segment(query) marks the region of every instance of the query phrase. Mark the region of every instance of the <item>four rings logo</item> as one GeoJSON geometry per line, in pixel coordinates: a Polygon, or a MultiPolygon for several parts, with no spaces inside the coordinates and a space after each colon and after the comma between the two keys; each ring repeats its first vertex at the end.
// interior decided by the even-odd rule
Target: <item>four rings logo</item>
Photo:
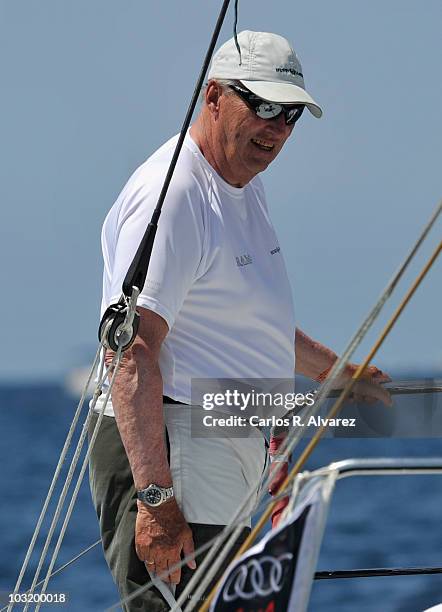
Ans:
{"type": "Polygon", "coordinates": [[[225,602],[231,602],[237,599],[249,600],[258,597],[266,597],[274,593],[278,593],[283,587],[287,573],[286,568],[293,557],[292,553],[287,552],[276,558],[271,556],[263,556],[257,559],[251,559],[245,564],[240,565],[229,578],[226,583],[223,590],[222,597],[225,602]]]}

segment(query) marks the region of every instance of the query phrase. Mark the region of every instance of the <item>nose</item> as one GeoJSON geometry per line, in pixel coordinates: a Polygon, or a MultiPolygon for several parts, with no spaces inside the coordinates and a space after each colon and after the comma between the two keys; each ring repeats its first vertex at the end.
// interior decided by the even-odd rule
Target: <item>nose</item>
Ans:
{"type": "Polygon", "coordinates": [[[278,135],[290,134],[293,126],[291,125],[287,125],[284,113],[282,111],[278,116],[268,121],[268,125],[273,127],[278,135]]]}

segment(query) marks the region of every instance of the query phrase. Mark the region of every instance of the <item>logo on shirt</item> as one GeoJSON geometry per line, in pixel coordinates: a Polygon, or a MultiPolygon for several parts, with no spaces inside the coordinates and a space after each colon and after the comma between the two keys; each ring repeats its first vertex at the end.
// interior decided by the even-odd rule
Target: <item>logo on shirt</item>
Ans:
{"type": "Polygon", "coordinates": [[[247,254],[243,254],[245,255],[236,256],[236,260],[237,266],[245,266],[252,263],[253,261],[251,256],[247,254]]]}
{"type": "Polygon", "coordinates": [[[270,254],[273,255],[279,252],[280,252],[280,248],[279,246],[274,249],[270,251],[270,254]]]}

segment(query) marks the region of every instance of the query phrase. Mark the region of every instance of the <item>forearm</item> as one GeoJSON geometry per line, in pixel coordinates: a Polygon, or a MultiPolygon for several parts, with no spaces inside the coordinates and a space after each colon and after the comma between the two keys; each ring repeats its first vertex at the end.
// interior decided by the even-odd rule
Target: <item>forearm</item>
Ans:
{"type": "Polygon", "coordinates": [[[172,482],[167,456],[165,441],[165,431],[163,409],[163,384],[160,370],[157,362],[142,343],[137,342],[125,353],[112,390],[112,400],[117,424],[130,464],[136,489],[144,488],[153,482],[162,486],[170,486],[172,482]]]}
{"type": "Polygon", "coordinates": [[[336,353],[319,342],[315,341],[297,327],[295,335],[295,345],[296,361],[295,372],[316,380],[319,375],[332,365],[336,361],[337,357],[336,353]]]}

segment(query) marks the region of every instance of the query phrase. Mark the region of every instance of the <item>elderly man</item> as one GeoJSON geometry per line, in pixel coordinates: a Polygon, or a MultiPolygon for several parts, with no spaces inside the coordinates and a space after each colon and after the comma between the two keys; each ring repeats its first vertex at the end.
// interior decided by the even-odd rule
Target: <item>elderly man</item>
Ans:
{"type": "MultiPolygon", "coordinates": [[[[191,404],[191,378],[293,378],[296,348],[296,371],[317,380],[325,378],[337,355],[298,330],[296,334],[291,292],[280,247],[269,216],[263,187],[259,175],[277,156],[306,109],[319,118],[322,110],[305,90],[301,64],[287,40],[275,34],[244,31],[238,37],[242,60],[232,39],[222,46],[213,59],[200,113],[187,135],[163,208],[145,286],[138,299],[141,323],[136,341],[124,356],[91,460],[91,487],[100,523],[105,556],[123,598],[148,581],[149,577],[163,572],[222,530],[250,490],[257,486],[267,457],[264,439],[192,438],[186,406],[191,404]]],[[[133,174],[105,220],[102,237],[104,259],[103,310],[120,296],[122,282],[154,208],[177,141],[176,136],[161,147],[133,174]]],[[[158,611],[169,609],[162,586],[152,589],[133,599],[124,609],[158,611]]],[[[360,394],[389,403],[388,394],[378,385],[389,378],[373,367],[360,394]]],[[[176,598],[197,566],[192,559],[183,570],[173,571],[167,580],[177,587],[176,598]]],[[[355,371],[350,366],[340,382],[344,382],[355,371]]],[[[245,518],[243,536],[247,535],[251,521],[245,518]]]]}

